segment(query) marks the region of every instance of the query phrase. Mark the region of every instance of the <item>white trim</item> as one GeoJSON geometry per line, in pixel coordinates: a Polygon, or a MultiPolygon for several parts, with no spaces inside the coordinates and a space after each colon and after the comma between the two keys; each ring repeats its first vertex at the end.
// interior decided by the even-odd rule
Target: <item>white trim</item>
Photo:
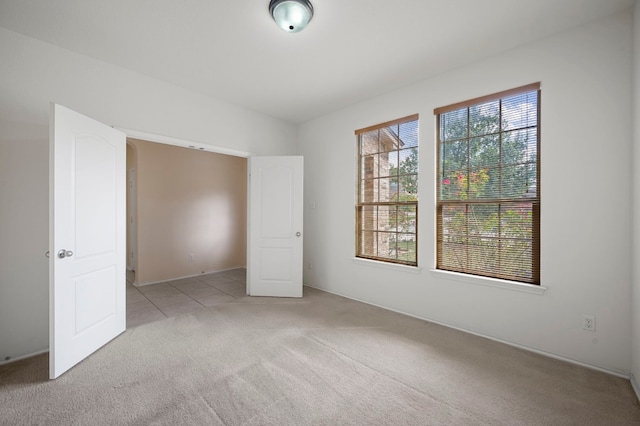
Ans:
{"type": "Polygon", "coordinates": [[[630,374],[630,382],[638,400],[640,403],[640,387],[634,374],[630,374]]]}
{"type": "Polygon", "coordinates": [[[164,144],[184,147],[199,150],[246,158],[253,156],[250,152],[236,150],[234,149],[211,145],[167,136],[154,134],[146,132],[113,126],[114,128],[123,132],[129,137],[164,144]]]}
{"type": "Polygon", "coordinates": [[[23,355],[13,358],[7,359],[0,361],[0,366],[16,362],[25,359],[37,356],[49,352],[48,348],[39,351],[23,355]]]}
{"type": "Polygon", "coordinates": [[[353,263],[367,266],[379,268],[399,271],[412,273],[417,274],[421,273],[422,268],[406,265],[392,263],[361,258],[352,258],[353,263]]]}
{"type": "Polygon", "coordinates": [[[459,273],[441,270],[431,269],[430,271],[433,276],[437,277],[469,284],[482,285],[497,288],[540,295],[544,294],[548,288],[540,285],[534,285],[505,280],[459,273]]]}
{"type": "Polygon", "coordinates": [[[543,351],[523,345],[494,337],[439,321],[401,311],[352,297],[336,292],[327,290],[313,285],[305,284],[307,286],[352,300],[356,301],[418,319],[460,331],[514,347],[530,352],[576,365],[605,373],[626,379],[630,378],[629,374],[623,372],[604,368],[555,354],[543,351]]]}
{"type": "Polygon", "coordinates": [[[246,266],[238,266],[219,270],[208,271],[191,275],[184,276],[167,279],[149,282],[140,283],[136,282],[132,284],[136,287],[141,287],[149,285],[164,283],[183,279],[192,278],[198,277],[204,275],[224,272],[237,269],[246,269],[246,266]]]}

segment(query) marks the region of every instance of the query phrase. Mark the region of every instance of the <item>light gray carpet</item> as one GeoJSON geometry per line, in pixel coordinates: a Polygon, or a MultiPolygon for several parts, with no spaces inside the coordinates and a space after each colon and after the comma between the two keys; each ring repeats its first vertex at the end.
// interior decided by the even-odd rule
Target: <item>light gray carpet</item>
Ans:
{"type": "Polygon", "coordinates": [[[303,300],[246,298],[131,329],[53,382],[47,379],[47,355],[40,356],[0,367],[0,423],[10,425],[83,425],[148,424],[219,425],[546,425],[621,425],[640,424],[640,407],[627,380],[533,354],[491,341],[307,288],[303,300]]]}

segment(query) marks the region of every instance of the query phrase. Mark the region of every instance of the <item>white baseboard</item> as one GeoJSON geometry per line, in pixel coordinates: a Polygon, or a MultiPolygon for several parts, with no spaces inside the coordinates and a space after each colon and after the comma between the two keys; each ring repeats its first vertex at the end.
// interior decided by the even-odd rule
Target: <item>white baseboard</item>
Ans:
{"type": "MultiPolygon", "coordinates": [[[[421,320],[432,323],[467,333],[501,343],[531,352],[551,358],[567,362],[573,364],[626,379],[630,379],[629,374],[624,372],[604,368],[548,352],[540,350],[516,343],[500,339],[467,329],[440,321],[412,314],[373,303],[336,292],[327,290],[313,285],[305,284],[307,286],[346,298],[394,312],[421,320]]],[[[639,388],[634,387],[636,394],[640,396],[639,388]]]]}
{"type": "Polygon", "coordinates": [[[246,269],[246,266],[235,266],[237,267],[232,267],[224,269],[218,270],[206,271],[202,273],[166,279],[155,281],[146,282],[142,283],[138,282],[133,283],[134,286],[138,287],[150,285],[163,283],[182,279],[198,277],[204,275],[223,272],[238,269],[246,269]]]}
{"type": "Polygon", "coordinates": [[[49,349],[48,348],[32,353],[23,355],[5,360],[0,361],[0,366],[8,364],[19,361],[25,359],[40,355],[44,353],[48,353],[49,349]]]}

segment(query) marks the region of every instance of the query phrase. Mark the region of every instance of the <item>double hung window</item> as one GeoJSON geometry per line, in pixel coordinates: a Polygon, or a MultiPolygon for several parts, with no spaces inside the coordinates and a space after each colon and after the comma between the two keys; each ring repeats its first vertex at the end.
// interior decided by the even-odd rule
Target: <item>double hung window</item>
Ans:
{"type": "Polygon", "coordinates": [[[356,131],[357,139],[358,174],[356,216],[356,257],[416,266],[417,262],[418,216],[418,116],[414,115],[356,131]]]}
{"type": "Polygon", "coordinates": [[[437,212],[436,216],[437,238],[436,265],[437,269],[535,284],[540,284],[540,87],[537,82],[531,85],[436,109],[437,135],[437,212]]]}

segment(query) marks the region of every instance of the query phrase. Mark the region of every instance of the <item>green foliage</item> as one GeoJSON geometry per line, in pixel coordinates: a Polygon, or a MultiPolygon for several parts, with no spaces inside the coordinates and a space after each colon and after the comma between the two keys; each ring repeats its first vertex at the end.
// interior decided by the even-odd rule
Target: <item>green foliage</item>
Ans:
{"type": "Polygon", "coordinates": [[[399,162],[399,167],[391,163],[389,172],[390,176],[398,176],[398,195],[399,199],[403,197],[411,195],[417,200],[418,188],[417,178],[418,168],[418,148],[416,147],[399,151],[402,157],[404,153],[408,153],[404,159],[399,162]]]}
{"type": "MultiPolygon", "coordinates": [[[[477,268],[482,270],[522,276],[531,276],[530,263],[525,260],[531,258],[533,234],[533,204],[527,199],[537,188],[537,128],[518,129],[518,125],[525,121],[528,127],[533,120],[528,117],[523,119],[514,114],[505,118],[505,111],[500,112],[500,103],[496,101],[478,106],[442,114],[440,118],[439,179],[440,200],[462,202],[458,204],[445,204],[442,211],[443,259],[445,266],[467,270],[477,268]],[[486,200],[489,203],[473,204],[466,202],[486,200]],[[505,199],[514,199],[514,202],[494,202],[505,199]]],[[[515,106],[522,107],[512,100],[515,106]]]]}

